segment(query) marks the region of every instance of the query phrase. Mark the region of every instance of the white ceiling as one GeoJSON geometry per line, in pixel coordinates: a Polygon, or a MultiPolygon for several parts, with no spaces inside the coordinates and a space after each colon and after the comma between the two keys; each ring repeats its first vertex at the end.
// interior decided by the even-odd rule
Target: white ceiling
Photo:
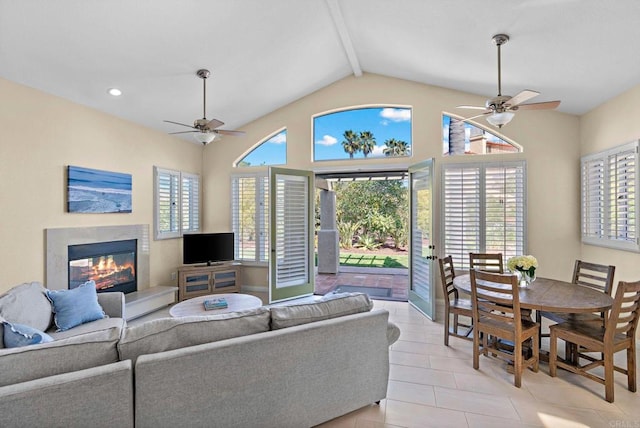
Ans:
{"type": "Polygon", "coordinates": [[[502,48],[503,92],[512,95],[525,88],[542,92],[533,102],[561,99],[560,111],[579,115],[640,83],[640,1],[634,0],[245,0],[0,0],[0,76],[164,132],[182,131],[179,126],[162,122],[166,119],[189,124],[202,115],[202,82],[194,73],[201,67],[212,71],[207,87],[207,117],[226,121],[225,129],[234,129],[348,75],[369,72],[470,92],[489,98],[497,94],[496,49],[490,38],[497,33],[507,33],[512,39],[502,48]],[[109,96],[106,89],[118,86],[124,93],[119,99],[109,96]]]}

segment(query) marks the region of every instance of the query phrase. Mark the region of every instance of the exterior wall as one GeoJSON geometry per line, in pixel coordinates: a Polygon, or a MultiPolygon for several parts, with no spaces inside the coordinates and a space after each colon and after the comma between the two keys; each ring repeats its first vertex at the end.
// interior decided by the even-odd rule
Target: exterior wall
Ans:
{"type": "MultiPolygon", "coordinates": [[[[442,157],[442,112],[461,114],[454,106],[471,103],[484,104],[486,98],[470,94],[372,74],[365,74],[360,78],[347,77],[254,121],[242,128],[246,133],[244,137],[225,138],[206,147],[203,162],[205,212],[204,225],[207,230],[220,231],[231,230],[230,205],[230,175],[247,169],[233,168],[232,164],[255,144],[266,136],[283,127],[287,127],[287,167],[314,170],[366,168],[375,165],[407,166],[434,157],[436,165],[436,183],[439,182],[440,164],[446,162],[490,160],[498,162],[525,158],[528,166],[528,207],[529,253],[536,256],[540,263],[539,275],[570,279],[574,259],[580,257],[579,212],[579,119],[575,116],[549,111],[524,111],[517,114],[513,121],[502,130],[502,134],[523,146],[525,151],[520,154],[493,154],[479,158],[473,156],[448,158],[442,157]],[[413,110],[412,158],[323,162],[312,163],[312,116],[327,111],[360,105],[388,105],[411,106],[413,110]]],[[[243,269],[243,285],[264,286],[268,283],[266,269],[262,268],[243,269]]],[[[439,189],[436,184],[436,209],[434,235],[439,236],[439,189]]]]}
{"type": "MultiPolygon", "coordinates": [[[[0,263],[2,274],[0,294],[17,284],[28,281],[45,281],[45,228],[143,224],[148,224],[153,231],[153,165],[201,174],[202,147],[175,138],[42,92],[5,80],[0,80],[0,171],[2,209],[0,213],[0,263]],[[65,170],[67,165],[73,165],[132,174],[133,190],[133,212],[129,214],[78,214],[66,213],[66,193],[65,170]]],[[[140,288],[156,285],[171,285],[170,275],[181,263],[181,239],[158,241],[151,239],[150,284],[139,284],[140,288]]]]}
{"type": "MultiPolygon", "coordinates": [[[[640,85],[639,85],[583,115],[580,119],[581,155],[585,155],[605,150],[640,138],[640,97],[640,85]]],[[[583,260],[598,263],[616,265],[615,283],[621,280],[630,281],[640,280],[640,266],[638,262],[640,255],[636,253],[611,249],[590,245],[581,245],[581,256],[583,260]]]]}

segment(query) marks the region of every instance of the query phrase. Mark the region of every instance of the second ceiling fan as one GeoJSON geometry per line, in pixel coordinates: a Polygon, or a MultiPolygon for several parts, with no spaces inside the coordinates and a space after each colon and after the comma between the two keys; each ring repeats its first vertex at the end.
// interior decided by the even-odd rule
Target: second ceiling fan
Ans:
{"type": "Polygon", "coordinates": [[[501,46],[509,40],[509,36],[505,34],[498,34],[493,36],[492,40],[496,44],[498,52],[498,93],[496,97],[487,100],[484,107],[478,106],[463,105],[456,107],[466,109],[485,110],[481,113],[463,120],[470,120],[487,115],[486,119],[490,124],[500,128],[510,122],[517,110],[552,109],[556,108],[561,103],[558,100],[545,102],[524,104],[523,103],[539,95],[539,92],[525,89],[514,96],[503,95],[501,87],[501,46]]]}

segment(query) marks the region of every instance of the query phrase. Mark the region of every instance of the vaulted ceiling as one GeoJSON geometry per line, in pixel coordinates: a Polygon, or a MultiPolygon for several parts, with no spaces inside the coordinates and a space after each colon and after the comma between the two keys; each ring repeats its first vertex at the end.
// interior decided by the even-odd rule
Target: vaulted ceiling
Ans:
{"type": "Polygon", "coordinates": [[[238,127],[351,74],[374,73],[470,92],[489,98],[497,94],[496,49],[490,39],[496,33],[506,33],[512,38],[502,49],[502,92],[513,95],[523,89],[534,89],[542,93],[532,101],[563,100],[558,110],[579,115],[640,83],[640,1],[633,0],[259,0],[0,0],[0,77],[23,84],[164,132],[184,130],[163,120],[191,123],[202,115],[202,82],[194,73],[204,67],[213,72],[207,83],[207,117],[223,120],[227,129],[238,127]],[[116,99],[106,92],[116,86],[124,93],[116,99]]]}

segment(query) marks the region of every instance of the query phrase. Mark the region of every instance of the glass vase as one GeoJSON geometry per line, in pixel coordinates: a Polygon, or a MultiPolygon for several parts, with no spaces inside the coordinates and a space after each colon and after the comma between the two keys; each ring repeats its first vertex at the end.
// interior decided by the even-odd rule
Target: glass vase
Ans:
{"type": "Polygon", "coordinates": [[[522,287],[528,287],[535,279],[535,273],[531,275],[528,270],[522,270],[516,269],[519,279],[519,286],[522,287]]]}

